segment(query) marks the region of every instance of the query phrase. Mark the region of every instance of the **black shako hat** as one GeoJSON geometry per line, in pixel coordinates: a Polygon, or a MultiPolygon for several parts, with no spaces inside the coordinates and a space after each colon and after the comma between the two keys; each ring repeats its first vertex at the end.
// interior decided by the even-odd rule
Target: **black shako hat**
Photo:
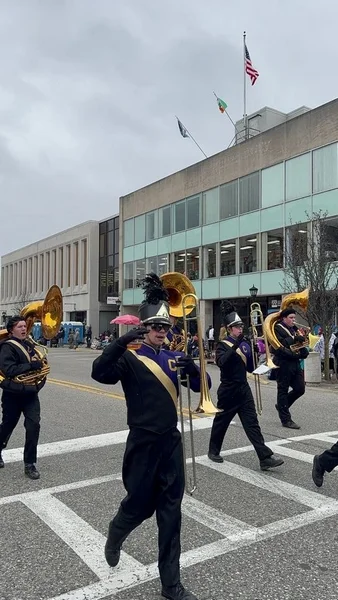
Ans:
{"type": "Polygon", "coordinates": [[[287,317],[292,314],[296,314],[296,313],[295,309],[289,308],[287,309],[282,310],[279,316],[280,319],[287,317]]]}
{"type": "Polygon", "coordinates": [[[145,276],[145,277],[139,284],[144,291],[145,298],[139,307],[138,311],[140,320],[146,325],[149,324],[162,324],[171,325],[169,313],[169,305],[168,301],[169,295],[160,278],[155,273],[151,272],[145,276]]]}
{"type": "Polygon", "coordinates": [[[221,303],[221,312],[222,320],[226,327],[230,327],[234,325],[244,325],[244,324],[236,311],[235,307],[227,300],[223,300],[221,303]]]}

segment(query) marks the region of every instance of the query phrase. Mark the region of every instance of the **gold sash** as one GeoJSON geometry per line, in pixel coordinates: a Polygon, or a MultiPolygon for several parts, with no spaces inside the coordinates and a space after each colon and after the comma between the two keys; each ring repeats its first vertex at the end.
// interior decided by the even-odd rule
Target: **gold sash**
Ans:
{"type": "Polygon", "coordinates": [[[128,349],[128,352],[130,352],[151,371],[169,393],[176,407],[177,407],[177,393],[176,388],[174,384],[171,380],[164,372],[158,364],[149,357],[139,355],[133,350],[128,349]]]}
{"type": "MultiPolygon", "coordinates": [[[[235,352],[240,356],[243,361],[246,367],[247,363],[247,359],[243,352],[241,351],[239,347],[238,347],[235,352]]],[[[228,345],[229,347],[233,347],[234,344],[227,340],[222,340],[222,343],[224,343],[228,345]]]]}

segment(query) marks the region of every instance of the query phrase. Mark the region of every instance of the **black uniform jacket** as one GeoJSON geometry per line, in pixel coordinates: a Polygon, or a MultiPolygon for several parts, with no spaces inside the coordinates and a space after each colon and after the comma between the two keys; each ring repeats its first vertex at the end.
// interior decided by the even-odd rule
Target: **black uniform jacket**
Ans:
{"type": "Polygon", "coordinates": [[[247,372],[252,372],[254,367],[252,353],[250,345],[245,339],[241,340],[239,344],[233,337],[227,336],[224,340],[218,343],[216,349],[216,362],[220,370],[220,377],[221,383],[218,389],[219,406],[225,410],[237,407],[247,400],[248,394],[251,396],[251,392],[247,379],[247,372]]]}
{"type": "Polygon", "coordinates": [[[285,324],[281,322],[277,322],[275,325],[275,334],[277,338],[281,345],[281,347],[276,350],[273,350],[274,356],[274,364],[279,365],[283,362],[291,362],[298,361],[302,358],[306,358],[305,354],[308,354],[305,349],[302,352],[302,356],[290,350],[290,346],[298,342],[305,341],[305,338],[299,334],[297,327],[289,327],[285,324]]]}
{"type": "Polygon", "coordinates": [[[3,341],[0,345],[0,371],[6,378],[0,383],[0,387],[4,390],[15,393],[22,394],[29,394],[36,393],[45,385],[46,378],[38,385],[26,385],[22,383],[17,383],[13,381],[14,377],[31,372],[36,372],[31,367],[31,362],[32,358],[38,358],[35,353],[33,344],[26,340],[21,341],[13,337],[9,340],[3,341]]]}
{"type": "MultiPolygon", "coordinates": [[[[101,383],[108,384],[115,384],[120,380],[125,394],[127,405],[127,420],[129,427],[137,427],[157,433],[163,433],[177,426],[178,376],[175,357],[184,356],[182,352],[173,352],[163,349],[157,351],[151,346],[145,343],[136,351],[128,350],[123,346],[117,340],[107,346],[101,355],[94,361],[92,371],[92,378],[101,383]]],[[[190,385],[192,390],[198,392],[200,388],[200,377],[198,368],[196,366],[196,376],[190,376],[190,385]]],[[[211,386],[210,377],[208,380],[211,386]]]]}

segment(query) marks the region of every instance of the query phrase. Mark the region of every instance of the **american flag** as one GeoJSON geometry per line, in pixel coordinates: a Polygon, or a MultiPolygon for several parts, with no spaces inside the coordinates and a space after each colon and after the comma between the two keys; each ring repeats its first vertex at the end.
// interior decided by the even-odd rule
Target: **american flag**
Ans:
{"type": "Polygon", "coordinates": [[[256,81],[259,76],[259,72],[253,67],[249,52],[247,47],[245,43],[245,70],[249,77],[250,77],[252,85],[254,85],[256,81]]]}

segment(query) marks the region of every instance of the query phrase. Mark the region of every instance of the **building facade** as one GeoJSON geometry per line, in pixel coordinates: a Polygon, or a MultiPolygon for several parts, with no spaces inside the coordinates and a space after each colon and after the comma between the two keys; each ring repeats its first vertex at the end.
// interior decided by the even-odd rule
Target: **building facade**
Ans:
{"type": "Polygon", "coordinates": [[[37,300],[43,300],[49,287],[55,283],[61,288],[64,306],[63,321],[80,321],[92,327],[95,336],[99,331],[98,271],[99,258],[99,223],[95,221],[88,221],[3,256],[1,260],[1,310],[2,322],[5,323],[8,316],[16,313],[28,303],[37,300]]]}
{"type": "Polygon", "coordinates": [[[99,286],[98,290],[99,306],[99,330],[101,333],[108,330],[112,330],[112,326],[110,325],[110,321],[118,316],[120,310],[119,283],[119,216],[116,215],[99,222],[99,286]]]}
{"type": "Polygon", "coordinates": [[[121,198],[120,205],[120,287],[124,312],[136,312],[136,307],[142,299],[142,292],[136,285],[146,272],[153,270],[160,274],[170,270],[185,273],[193,282],[200,300],[202,325],[204,329],[213,322],[217,329],[220,323],[220,300],[232,297],[242,318],[249,323],[250,287],[258,288],[257,300],[261,303],[264,313],[278,309],[284,289],[284,257],[295,242],[302,244],[306,256],[309,221],[313,212],[325,211],[329,218],[333,237],[338,240],[338,99],[312,110],[301,109],[278,125],[201,162],[121,198]]]}

